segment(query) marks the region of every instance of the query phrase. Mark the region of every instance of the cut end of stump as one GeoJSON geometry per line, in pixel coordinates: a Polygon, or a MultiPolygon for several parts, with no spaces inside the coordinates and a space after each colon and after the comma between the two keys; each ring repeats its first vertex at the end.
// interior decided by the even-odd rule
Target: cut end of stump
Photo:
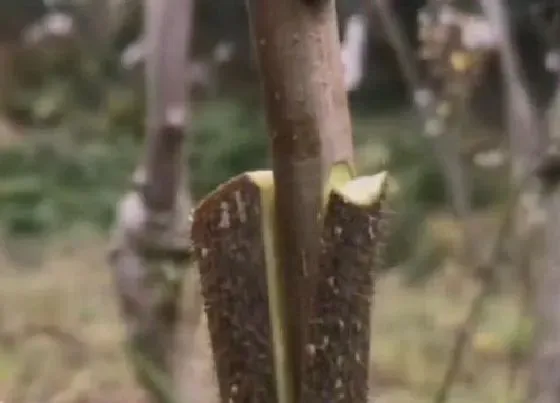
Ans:
{"type": "Polygon", "coordinates": [[[387,191],[387,187],[389,182],[389,176],[387,171],[383,171],[377,174],[369,176],[362,176],[345,183],[341,186],[336,187],[334,190],[341,195],[343,199],[355,205],[362,206],[367,206],[383,199],[387,191]]]}

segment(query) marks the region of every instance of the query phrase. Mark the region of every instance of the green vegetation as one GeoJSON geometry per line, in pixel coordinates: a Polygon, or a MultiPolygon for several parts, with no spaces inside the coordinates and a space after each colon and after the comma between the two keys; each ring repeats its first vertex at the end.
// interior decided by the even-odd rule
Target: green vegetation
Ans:
{"type": "MultiPolygon", "coordinates": [[[[113,114],[109,116],[88,114],[83,110],[63,120],[64,124],[26,132],[26,141],[0,150],[0,224],[5,234],[11,236],[44,236],[67,229],[75,224],[86,223],[106,232],[113,219],[114,207],[124,187],[129,186],[136,161],[140,156],[141,140],[134,122],[142,121],[141,111],[134,108],[135,99],[130,93],[115,91],[112,95],[113,114]],[[115,112],[117,102],[122,102],[117,118],[115,112]]],[[[418,134],[412,112],[400,111],[367,116],[358,113],[353,121],[357,145],[357,172],[375,172],[384,167],[394,173],[396,194],[392,208],[397,212],[392,221],[392,236],[387,253],[387,267],[401,265],[414,278],[422,278],[436,268],[446,254],[446,246],[431,234],[423,218],[447,207],[444,182],[427,140],[418,134]]],[[[187,145],[190,170],[190,182],[197,199],[229,178],[245,171],[268,168],[269,154],[262,111],[252,105],[221,99],[198,102],[195,107],[191,143],[187,145]]],[[[501,194],[499,172],[475,169],[475,205],[482,210],[488,208],[501,194]]]]}

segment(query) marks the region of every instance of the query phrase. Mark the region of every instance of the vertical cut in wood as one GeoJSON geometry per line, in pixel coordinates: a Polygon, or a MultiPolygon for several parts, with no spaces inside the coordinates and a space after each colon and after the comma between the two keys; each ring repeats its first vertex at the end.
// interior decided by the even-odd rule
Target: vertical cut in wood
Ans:
{"type": "Polygon", "coordinates": [[[287,348],[293,362],[292,375],[295,388],[299,385],[300,360],[305,330],[309,290],[314,282],[314,274],[317,270],[318,246],[324,177],[334,162],[352,163],[351,125],[344,82],[334,0],[325,0],[309,6],[300,0],[246,0],[253,38],[256,58],[262,80],[268,130],[271,142],[274,175],[277,228],[278,258],[285,282],[291,289],[285,300],[287,312],[287,348]]]}
{"type": "Polygon", "coordinates": [[[318,282],[313,296],[308,327],[308,337],[305,351],[301,401],[308,403],[341,402],[366,403],[368,395],[368,373],[370,346],[370,321],[376,266],[379,262],[379,249],[382,244],[384,231],[384,218],[383,205],[386,197],[388,178],[386,171],[370,177],[361,177],[334,188],[330,194],[324,220],[318,282]]]}
{"type": "Polygon", "coordinates": [[[196,254],[199,264],[201,283],[218,380],[221,401],[225,403],[244,402],[275,402],[286,403],[291,389],[287,373],[283,331],[285,324],[281,321],[284,317],[279,300],[283,295],[274,257],[273,199],[273,186],[272,171],[263,171],[240,175],[221,186],[204,200],[195,211],[192,231],[196,254]]]}

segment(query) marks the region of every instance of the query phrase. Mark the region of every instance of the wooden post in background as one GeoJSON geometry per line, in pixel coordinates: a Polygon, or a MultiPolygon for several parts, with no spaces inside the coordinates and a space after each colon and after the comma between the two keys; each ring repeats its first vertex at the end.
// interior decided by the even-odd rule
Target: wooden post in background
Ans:
{"type": "MultiPolygon", "coordinates": [[[[185,186],[183,148],[185,140],[185,131],[189,125],[188,84],[185,80],[190,44],[193,0],[145,0],[147,121],[146,158],[136,174],[135,188],[124,197],[119,205],[112,249],[110,257],[121,309],[126,324],[129,355],[138,379],[148,392],[154,403],[179,401],[178,385],[173,383],[176,356],[182,357],[177,348],[186,341],[178,339],[176,333],[179,327],[184,274],[190,265],[190,224],[191,196],[185,186]]],[[[199,317],[199,310],[195,308],[194,316],[199,317]]],[[[182,333],[181,338],[189,336],[182,333]]]]}

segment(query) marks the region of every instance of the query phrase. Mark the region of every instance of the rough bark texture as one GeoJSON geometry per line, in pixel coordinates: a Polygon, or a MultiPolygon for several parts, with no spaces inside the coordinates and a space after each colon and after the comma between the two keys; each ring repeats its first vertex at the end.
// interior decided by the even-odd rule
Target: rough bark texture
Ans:
{"type": "Polygon", "coordinates": [[[363,403],[368,401],[370,337],[370,321],[375,278],[375,267],[378,262],[380,246],[382,242],[384,216],[382,208],[383,200],[377,200],[370,205],[360,206],[347,202],[338,192],[331,192],[325,215],[319,271],[320,276],[314,296],[310,313],[308,340],[305,349],[302,395],[301,401],[309,403],[322,403],[328,401],[363,403]]]}
{"type": "Polygon", "coordinates": [[[263,85],[268,128],[272,149],[276,204],[279,258],[286,282],[292,289],[287,302],[289,344],[294,362],[293,375],[298,377],[302,343],[306,320],[308,291],[317,267],[320,210],[322,202],[323,173],[327,171],[333,162],[352,162],[351,127],[344,84],[338,32],[336,24],[334,1],[328,0],[306,5],[302,0],[248,0],[247,4],[254,41],[254,47],[263,85]]]}
{"type": "Polygon", "coordinates": [[[264,240],[262,228],[263,213],[260,189],[246,176],[240,176],[223,185],[200,204],[196,211],[193,226],[193,238],[200,271],[202,290],[219,386],[221,402],[226,403],[263,402],[277,402],[277,396],[268,298],[264,240]]]}
{"type": "MultiPolygon", "coordinates": [[[[190,265],[190,222],[188,217],[191,206],[190,195],[183,185],[182,151],[186,126],[187,92],[184,75],[190,33],[192,0],[146,0],[146,34],[148,45],[147,67],[146,67],[148,123],[147,157],[144,170],[140,170],[133,190],[123,197],[118,209],[110,260],[122,312],[126,325],[130,358],[139,380],[149,393],[154,402],[166,402],[182,400],[181,381],[173,378],[175,370],[180,366],[179,359],[185,359],[187,333],[178,340],[176,333],[179,329],[184,274],[190,265]]],[[[195,327],[200,316],[200,299],[195,299],[190,315],[198,319],[187,322],[195,327]]]]}

